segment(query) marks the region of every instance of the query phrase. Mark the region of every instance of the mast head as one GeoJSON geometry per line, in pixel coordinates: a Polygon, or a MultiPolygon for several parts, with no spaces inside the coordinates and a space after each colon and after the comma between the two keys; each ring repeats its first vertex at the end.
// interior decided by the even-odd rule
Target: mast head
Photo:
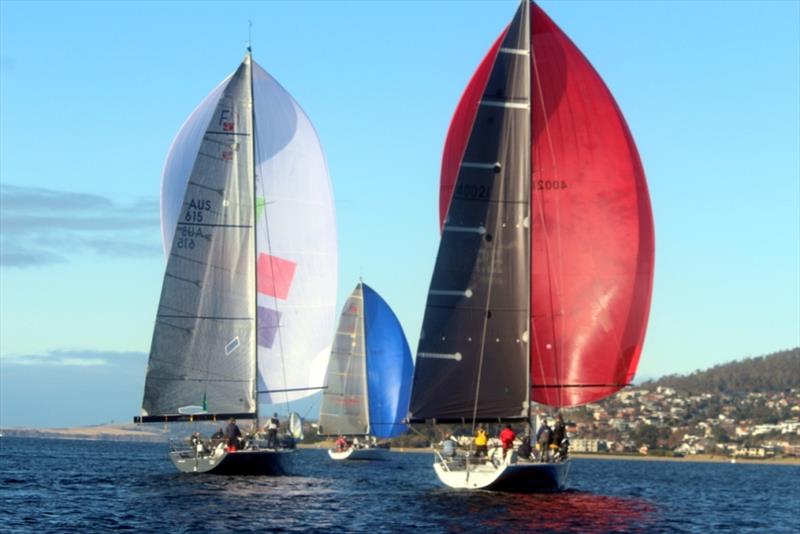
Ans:
{"type": "Polygon", "coordinates": [[[252,21],[248,19],[248,38],[246,43],[246,47],[247,55],[250,56],[252,55],[252,21]]]}

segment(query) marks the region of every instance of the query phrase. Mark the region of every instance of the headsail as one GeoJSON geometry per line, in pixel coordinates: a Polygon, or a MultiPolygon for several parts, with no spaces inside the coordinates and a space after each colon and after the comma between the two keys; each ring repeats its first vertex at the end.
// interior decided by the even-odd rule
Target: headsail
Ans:
{"type": "Polygon", "coordinates": [[[252,134],[249,56],[220,91],[199,144],[186,186],[170,249],[149,359],[142,410],[143,420],[182,415],[198,416],[204,413],[245,416],[255,414],[256,339],[254,334],[255,284],[252,163],[252,134]]]}
{"type": "Polygon", "coordinates": [[[530,400],[557,406],[581,404],[607,396],[626,384],[633,376],[644,336],[653,276],[653,225],[645,178],[633,140],[611,94],[585,58],[537,5],[523,1],[512,22],[481,63],[456,110],[445,147],[440,190],[441,243],[430,288],[417,359],[411,408],[412,420],[509,420],[526,417],[530,400]]]}

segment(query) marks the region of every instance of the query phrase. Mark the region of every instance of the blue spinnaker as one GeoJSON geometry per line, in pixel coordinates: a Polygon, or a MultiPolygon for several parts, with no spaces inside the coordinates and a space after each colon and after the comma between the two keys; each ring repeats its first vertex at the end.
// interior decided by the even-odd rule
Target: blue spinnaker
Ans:
{"type": "Polygon", "coordinates": [[[409,346],[399,321],[387,303],[370,287],[362,283],[364,302],[364,321],[366,340],[370,434],[378,438],[384,439],[403,434],[408,427],[401,422],[407,415],[413,376],[413,364],[409,346]]]}

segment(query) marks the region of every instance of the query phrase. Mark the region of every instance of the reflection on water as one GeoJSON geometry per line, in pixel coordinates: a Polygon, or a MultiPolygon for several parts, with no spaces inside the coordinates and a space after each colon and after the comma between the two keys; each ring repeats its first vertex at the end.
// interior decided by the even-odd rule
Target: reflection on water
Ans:
{"type": "MultiPolygon", "coordinates": [[[[485,491],[473,492],[444,489],[433,491],[437,498],[433,502],[435,507],[455,511],[460,510],[462,518],[474,518],[469,530],[474,529],[491,532],[503,529],[514,531],[567,532],[605,533],[610,532],[634,532],[646,530],[648,525],[652,526],[655,519],[653,505],[644,499],[601,495],[573,490],[557,493],[534,494],[500,493],[485,491]]],[[[451,531],[461,531],[460,524],[449,525],[451,531]]]]}
{"type": "Polygon", "coordinates": [[[653,508],[647,501],[640,499],[607,496],[575,491],[568,491],[560,494],[524,495],[512,500],[508,507],[508,516],[515,521],[526,522],[542,530],[559,531],[576,531],[598,533],[628,531],[643,527],[649,518],[653,508]]]}

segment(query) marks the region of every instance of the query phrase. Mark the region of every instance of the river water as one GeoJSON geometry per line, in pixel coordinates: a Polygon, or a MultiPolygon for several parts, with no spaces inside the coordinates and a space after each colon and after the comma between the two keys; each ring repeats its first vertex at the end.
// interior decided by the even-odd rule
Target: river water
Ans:
{"type": "Polygon", "coordinates": [[[566,492],[528,495],[450,490],[441,486],[431,468],[432,454],[394,453],[386,462],[332,462],[324,451],[307,449],[294,452],[292,477],[227,477],[179,474],[168,459],[166,444],[4,438],[0,441],[0,532],[75,532],[125,530],[170,532],[259,531],[296,532],[469,532],[765,532],[800,532],[800,466],[752,464],[574,459],[566,492]]]}

